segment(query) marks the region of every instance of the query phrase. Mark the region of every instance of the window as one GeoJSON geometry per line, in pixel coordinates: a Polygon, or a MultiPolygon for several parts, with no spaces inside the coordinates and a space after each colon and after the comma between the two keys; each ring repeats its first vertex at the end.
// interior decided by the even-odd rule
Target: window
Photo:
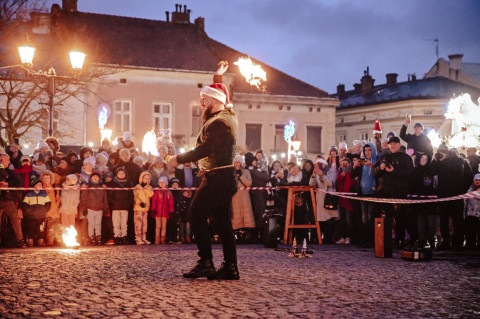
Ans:
{"type": "Polygon", "coordinates": [[[157,134],[161,131],[159,130],[167,129],[171,129],[172,127],[171,122],[172,124],[172,110],[173,106],[172,103],[159,102],[155,102],[153,105],[153,118],[155,131],[157,134]]]}
{"type": "Polygon", "coordinates": [[[310,153],[317,153],[315,154],[321,153],[321,139],[322,127],[320,126],[307,126],[307,152],[310,153]]]}
{"type": "Polygon", "coordinates": [[[342,142],[346,141],[346,133],[341,133],[337,135],[337,143],[338,145],[341,141],[342,142]]]}
{"type": "Polygon", "coordinates": [[[277,152],[284,152],[288,149],[288,145],[284,138],[284,125],[275,125],[274,145],[274,151],[277,152]]]}
{"type": "Polygon", "coordinates": [[[246,124],[246,146],[248,150],[253,150],[260,149],[261,147],[261,131],[262,125],[260,124],[246,124]]]}
{"type": "Polygon", "coordinates": [[[131,126],[132,120],[132,100],[115,100],[114,103],[114,123],[115,131],[116,135],[120,135],[124,132],[131,132],[132,128],[131,126]]]}
{"type": "Polygon", "coordinates": [[[360,140],[368,140],[368,132],[366,131],[360,131],[358,135],[360,140]]]}
{"type": "Polygon", "coordinates": [[[197,136],[201,129],[203,125],[202,114],[202,110],[200,105],[197,105],[192,107],[192,129],[191,136],[197,136]]]}

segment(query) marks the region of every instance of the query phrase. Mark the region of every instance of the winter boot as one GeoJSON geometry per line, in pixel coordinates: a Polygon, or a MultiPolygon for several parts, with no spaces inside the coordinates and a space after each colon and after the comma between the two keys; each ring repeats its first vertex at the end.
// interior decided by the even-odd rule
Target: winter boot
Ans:
{"type": "Polygon", "coordinates": [[[218,271],[214,272],[216,273],[210,276],[207,276],[208,280],[239,280],[239,274],[238,269],[236,263],[230,262],[224,262],[218,271]]]}
{"type": "Polygon", "coordinates": [[[184,273],[183,276],[185,278],[190,278],[211,277],[215,275],[215,269],[213,263],[211,259],[208,259],[204,260],[200,259],[195,267],[187,273],[184,273]]]}
{"type": "Polygon", "coordinates": [[[102,245],[101,238],[101,236],[96,236],[95,239],[96,245],[102,245]]]}
{"type": "Polygon", "coordinates": [[[122,245],[122,242],[121,237],[115,237],[114,239],[115,245],[122,245]]]}
{"type": "Polygon", "coordinates": [[[39,247],[44,247],[45,245],[44,239],[40,238],[39,240],[38,238],[37,245],[39,247]]]}
{"type": "Polygon", "coordinates": [[[191,238],[187,236],[186,239],[186,243],[189,244],[191,243],[191,238]]]}
{"type": "Polygon", "coordinates": [[[89,239],[89,245],[91,246],[95,246],[96,244],[95,238],[94,236],[90,236],[89,239]]]}
{"type": "Polygon", "coordinates": [[[32,238],[29,238],[27,241],[27,246],[29,247],[33,247],[34,246],[34,242],[32,238]]]}
{"type": "Polygon", "coordinates": [[[123,245],[129,245],[130,243],[127,238],[127,236],[123,236],[121,240],[123,245]]]}

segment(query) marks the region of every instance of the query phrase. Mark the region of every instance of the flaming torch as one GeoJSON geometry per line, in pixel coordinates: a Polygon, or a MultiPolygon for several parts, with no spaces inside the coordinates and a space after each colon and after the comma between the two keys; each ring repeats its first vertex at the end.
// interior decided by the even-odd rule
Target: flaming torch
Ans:
{"type": "Polygon", "coordinates": [[[107,124],[108,118],[110,114],[110,110],[108,106],[102,105],[99,110],[98,113],[98,119],[99,127],[101,135],[101,142],[105,139],[110,140],[112,135],[112,130],[108,129],[105,129],[105,125],[107,124]]]}
{"type": "Polygon", "coordinates": [[[238,66],[242,75],[245,77],[247,83],[255,86],[260,89],[261,83],[262,81],[266,81],[266,73],[261,66],[253,63],[249,57],[240,57],[234,64],[238,66]]]}
{"type": "Polygon", "coordinates": [[[157,138],[153,128],[152,130],[148,131],[144,136],[142,144],[142,151],[148,156],[150,155],[159,156],[159,153],[157,149],[156,144],[157,138]]]}
{"type": "Polygon", "coordinates": [[[62,238],[64,243],[67,248],[78,249],[80,245],[76,240],[77,232],[74,226],[69,226],[63,230],[62,238]]]}

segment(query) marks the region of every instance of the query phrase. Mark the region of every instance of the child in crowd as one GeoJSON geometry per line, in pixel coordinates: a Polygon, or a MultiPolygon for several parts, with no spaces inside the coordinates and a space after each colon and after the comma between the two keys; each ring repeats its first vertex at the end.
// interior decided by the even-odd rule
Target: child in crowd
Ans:
{"type": "MultiPolygon", "coordinates": [[[[465,200],[465,208],[466,218],[465,223],[466,227],[465,231],[466,239],[466,249],[480,249],[480,198],[470,198],[465,200]]],[[[473,183],[470,188],[468,192],[476,191],[480,191],[480,174],[476,174],[474,177],[473,183]]]]}
{"type": "Polygon", "coordinates": [[[55,189],[55,185],[53,183],[54,179],[54,175],[51,171],[47,170],[40,175],[40,179],[42,180],[45,190],[49,197],[51,201],[51,206],[46,215],[46,237],[48,246],[52,246],[56,244],[60,244],[62,242],[61,238],[60,219],[59,207],[60,203],[60,194],[59,190],[55,189]]]}
{"type": "MultiPolygon", "coordinates": [[[[112,218],[114,230],[114,239],[116,245],[122,244],[126,245],[130,243],[127,238],[127,224],[129,211],[131,211],[133,204],[133,194],[132,190],[110,190],[108,194],[109,205],[112,211],[112,218]]],[[[116,171],[115,177],[111,187],[114,188],[133,188],[133,186],[127,177],[126,169],[120,166],[116,171]]]]}
{"type": "MultiPolygon", "coordinates": [[[[107,245],[113,245],[115,244],[114,237],[113,224],[111,211],[110,209],[103,215],[102,222],[102,242],[106,244],[107,245]]],[[[113,185],[114,174],[110,171],[108,171],[103,174],[103,178],[104,184],[107,188],[111,188],[113,185]]],[[[107,193],[108,195],[108,190],[107,193]]]]}
{"type": "Polygon", "coordinates": [[[150,209],[150,204],[151,198],[154,194],[153,188],[150,184],[152,179],[150,172],[145,171],[140,174],[139,180],[139,184],[135,185],[134,196],[134,214],[135,236],[135,240],[137,245],[147,244],[151,244],[151,242],[147,240],[148,213],[150,209]]]}
{"type": "Polygon", "coordinates": [[[80,176],[80,183],[83,184],[88,184],[90,181],[90,177],[96,165],[96,159],[94,156],[90,156],[83,161],[83,165],[81,169],[80,176]]]}
{"type": "Polygon", "coordinates": [[[96,162],[95,163],[95,170],[101,174],[103,174],[107,172],[109,170],[107,165],[108,163],[108,154],[107,154],[103,152],[95,155],[96,162]]]}
{"type": "Polygon", "coordinates": [[[75,226],[75,219],[78,213],[78,208],[80,201],[80,193],[78,181],[78,178],[76,174],[70,174],[66,176],[66,180],[62,185],[64,189],[61,192],[61,205],[59,210],[61,217],[61,221],[62,225],[66,228],[71,226],[75,226]]]}
{"type": "MultiPolygon", "coordinates": [[[[337,242],[337,244],[351,244],[351,237],[353,233],[354,218],[353,213],[353,206],[350,199],[340,197],[338,201],[338,207],[340,219],[340,232],[341,238],[337,242]]],[[[352,179],[350,174],[351,170],[351,162],[348,158],[342,159],[342,161],[338,170],[338,174],[335,183],[337,192],[351,192],[351,189],[354,184],[354,179],[352,179]]]]}
{"type": "Polygon", "coordinates": [[[81,191],[81,207],[87,211],[89,244],[92,245],[97,245],[101,244],[101,225],[103,213],[107,211],[109,207],[108,205],[107,194],[106,190],[98,189],[103,187],[101,176],[99,172],[94,171],[90,176],[90,182],[86,185],[89,186],[81,191]]]}
{"type": "Polygon", "coordinates": [[[180,186],[180,182],[178,178],[174,178],[170,180],[170,187],[172,188],[172,192],[174,199],[174,211],[170,216],[167,222],[167,240],[173,242],[179,242],[180,212],[181,207],[177,207],[177,205],[183,196],[183,192],[181,190],[177,190],[180,186]]]}
{"type": "Polygon", "coordinates": [[[166,244],[166,231],[167,221],[171,214],[174,210],[174,203],[173,196],[172,192],[168,190],[168,178],[162,175],[159,180],[159,184],[160,190],[156,190],[154,195],[152,199],[152,215],[155,219],[156,224],[155,235],[155,244],[166,244]]]}
{"type": "Polygon", "coordinates": [[[255,153],[255,157],[257,161],[257,168],[258,168],[262,171],[268,171],[268,159],[265,155],[262,149],[257,149],[255,153]]]}
{"type": "Polygon", "coordinates": [[[26,227],[27,246],[32,247],[34,243],[38,246],[44,246],[44,225],[47,213],[52,205],[49,197],[43,188],[42,180],[38,179],[32,182],[32,186],[34,189],[27,192],[22,203],[22,208],[24,220],[26,227]]]}

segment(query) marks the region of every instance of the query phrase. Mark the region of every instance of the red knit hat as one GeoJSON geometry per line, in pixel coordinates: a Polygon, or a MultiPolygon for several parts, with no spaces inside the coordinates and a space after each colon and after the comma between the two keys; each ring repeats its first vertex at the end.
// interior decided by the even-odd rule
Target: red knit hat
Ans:
{"type": "Polygon", "coordinates": [[[382,129],[380,123],[380,122],[377,118],[375,121],[373,133],[376,134],[380,134],[382,133],[382,129]]]}
{"type": "Polygon", "coordinates": [[[205,95],[210,97],[221,102],[226,105],[230,104],[228,90],[226,86],[222,83],[215,83],[208,86],[206,86],[201,90],[200,95],[203,96],[205,95]]]}

